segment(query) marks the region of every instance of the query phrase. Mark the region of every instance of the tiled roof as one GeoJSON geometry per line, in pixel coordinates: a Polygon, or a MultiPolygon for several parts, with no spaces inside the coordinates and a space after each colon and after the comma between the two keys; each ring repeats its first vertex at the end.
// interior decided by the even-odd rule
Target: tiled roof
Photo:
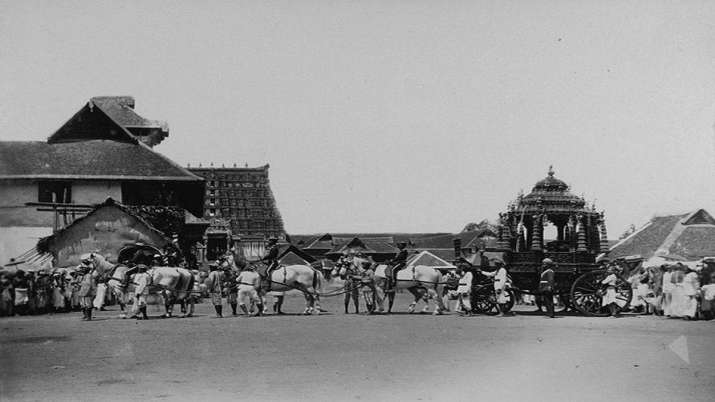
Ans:
{"type": "Polygon", "coordinates": [[[608,259],[614,259],[631,255],[640,255],[644,258],[650,258],[663,243],[665,239],[671,232],[677,223],[688,215],[670,215],[672,216],[655,217],[645,226],[612,248],[608,254],[608,259]]]}
{"type": "Polygon", "coordinates": [[[147,119],[141,116],[134,111],[135,101],[133,97],[129,96],[99,96],[92,97],[90,101],[101,108],[104,112],[108,114],[119,124],[126,127],[132,127],[161,128],[168,132],[167,123],[159,121],[147,119]]]}
{"type": "Polygon", "coordinates": [[[710,225],[701,227],[687,227],[673,243],[669,249],[669,253],[682,256],[690,260],[694,260],[705,257],[711,256],[715,256],[715,226],[710,225]]]}
{"type": "Polygon", "coordinates": [[[35,141],[0,141],[0,178],[33,178],[74,179],[78,178],[101,179],[165,180],[198,181],[204,180],[142,144],[137,144],[107,140],[89,140],[73,142],[51,143],[35,141]]]}
{"type": "Polygon", "coordinates": [[[694,260],[709,256],[715,256],[715,225],[711,216],[705,210],[698,210],[688,214],[655,217],[649,223],[633,234],[612,247],[607,256],[609,260],[634,255],[639,255],[646,259],[662,254],[678,255],[690,260],[694,260]]]}

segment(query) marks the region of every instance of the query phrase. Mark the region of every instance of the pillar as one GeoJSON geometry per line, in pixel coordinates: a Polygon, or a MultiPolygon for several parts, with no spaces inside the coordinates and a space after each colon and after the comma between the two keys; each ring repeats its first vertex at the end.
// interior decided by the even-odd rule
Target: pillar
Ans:
{"type": "Polygon", "coordinates": [[[542,233],[543,229],[541,217],[540,215],[533,215],[533,230],[531,246],[531,251],[542,251],[542,233]]]}
{"type": "Polygon", "coordinates": [[[519,222],[518,226],[516,246],[516,251],[525,251],[526,249],[526,245],[525,228],[523,222],[519,222]]]}
{"type": "Polygon", "coordinates": [[[577,247],[576,252],[584,252],[588,251],[586,237],[587,239],[586,227],[583,221],[583,216],[578,216],[577,235],[577,247]]]}
{"type": "Polygon", "coordinates": [[[600,251],[601,253],[605,253],[609,251],[609,245],[606,227],[605,221],[602,221],[600,227],[600,236],[601,234],[600,241],[600,251]]]}

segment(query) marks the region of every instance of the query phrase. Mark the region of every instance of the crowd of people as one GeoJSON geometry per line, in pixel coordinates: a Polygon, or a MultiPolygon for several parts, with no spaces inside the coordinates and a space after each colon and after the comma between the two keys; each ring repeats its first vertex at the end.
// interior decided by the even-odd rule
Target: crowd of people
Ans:
{"type": "Polygon", "coordinates": [[[655,266],[642,266],[634,270],[628,277],[628,281],[631,285],[633,296],[629,307],[636,312],[690,320],[697,319],[715,319],[715,272],[705,268],[703,263],[691,263],[673,262],[660,264],[655,266]]]}
{"type": "Polygon", "coordinates": [[[81,269],[72,270],[60,269],[52,271],[43,269],[36,272],[18,270],[12,275],[8,273],[0,273],[0,316],[25,315],[79,311],[87,308],[86,302],[87,286],[82,281],[86,272],[81,269]]]}

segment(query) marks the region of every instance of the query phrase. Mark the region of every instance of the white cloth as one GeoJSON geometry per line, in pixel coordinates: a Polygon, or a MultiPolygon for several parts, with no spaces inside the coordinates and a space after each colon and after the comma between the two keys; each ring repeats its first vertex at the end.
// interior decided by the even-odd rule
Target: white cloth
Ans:
{"type": "Polygon", "coordinates": [[[471,272],[465,272],[459,281],[459,285],[457,289],[457,293],[462,294],[470,294],[472,288],[473,276],[471,272]]]}
{"type": "Polygon", "coordinates": [[[98,309],[102,308],[104,305],[106,294],[107,289],[107,285],[103,283],[101,283],[97,285],[97,292],[93,302],[94,307],[98,309]]]}
{"type": "Polygon", "coordinates": [[[662,278],[662,287],[663,293],[670,293],[674,289],[674,285],[672,282],[672,273],[670,272],[664,272],[662,278]]]}
{"type": "Polygon", "coordinates": [[[16,307],[17,306],[28,304],[29,300],[29,293],[27,288],[15,288],[15,299],[14,303],[16,307]]]}
{"type": "Polygon", "coordinates": [[[614,303],[620,307],[625,307],[626,302],[618,297],[615,285],[617,284],[618,278],[615,274],[609,274],[601,283],[607,286],[606,292],[603,298],[602,305],[605,306],[614,303]]]}
{"type": "Polygon", "coordinates": [[[715,300],[715,283],[711,284],[703,285],[702,288],[703,299],[708,301],[712,301],[715,300]]]}
{"type": "Polygon", "coordinates": [[[135,296],[143,295],[145,296],[149,293],[148,289],[149,279],[149,274],[145,272],[140,272],[134,276],[133,280],[135,284],[135,296]]]}
{"type": "Polygon", "coordinates": [[[695,296],[700,290],[697,274],[694,272],[690,272],[684,276],[682,282],[675,284],[675,288],[672,293],[672,302],[670,315],[674,317],[688,317],[692,318],[696,316],[697,310],[698,302],[695,296]]]}
{"type": "Polygon", "coordinates": [[[260,303],[261,301],[257,290],[260,285],[260,278],[259,274],[253,271],[244,271],[240,273],[236,280],[238,284],[238,300],[241,305],[246,305],[253,301],[260,303]]]}

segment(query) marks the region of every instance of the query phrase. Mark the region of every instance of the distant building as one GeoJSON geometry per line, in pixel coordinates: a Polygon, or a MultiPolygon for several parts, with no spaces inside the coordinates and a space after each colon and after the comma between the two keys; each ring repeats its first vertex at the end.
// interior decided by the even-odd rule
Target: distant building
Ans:
{"type": "Polygon", "coordinates": [[[303,251],[317,260],[335,260],[345,251],[359,251],[372,257],[378,262],[386,261],[394,257],[399,250],[396,246],[400,243],[406,243],[408,250],[415,255],[426,250],[437,257],[450,262],[456,258],[455,245],[456,240],[462,256],[467,257],[474,255],[480,250],[487,250],[496,246],[496,240],[491,231],[472,231],[455,234],[447,233],[329,233],[318,235],[290,235],[291,241],[303,251]]]}
{"type": "Polygon", "coordinates": [[[263,255],[265,240],[271,237],[285,239],[284,225],[269,184],[269,164],[255,168],[239,167],[192,167],[188,169],[193,173],[206,179],[206,186],[204,196],[204,218],[212,223],[207,232],[207,257],[210,261],[233,247],[241,252],[248,261],[254,260],[263,255]]]}
{"type": "Polygon", "coordinates": [[[92,98],[73,116],[45,141],[0,141],[0,264],[34,247],[38,240],[68,225],[110,197],[125,205],[149,205],[181,208],[196,216],[203,216],[204,180],[152,149],[169,135],[166,123],[143,118],[134,111],[134,99],[126,96],[92,98]]]}
{"type": "Polygon", "coordinates": [[[654,256],[670,257],[692,261],[707,257],[715,257],[715,220],[705,209],[699,209],[689,213],[665,216],[656,216],[642,227],[609,249],[606,255],[607,259],[613,260],[630,256],[637,256],[648,259],[654,256]]]}

